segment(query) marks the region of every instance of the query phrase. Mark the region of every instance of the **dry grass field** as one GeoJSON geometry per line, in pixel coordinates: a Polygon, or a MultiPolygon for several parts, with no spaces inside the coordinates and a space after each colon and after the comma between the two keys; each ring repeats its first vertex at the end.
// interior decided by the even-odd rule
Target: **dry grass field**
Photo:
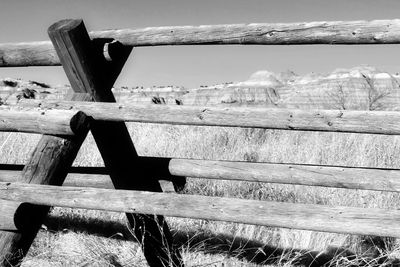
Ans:
{"type": "MultiPolygon", "coordinates": [[[[388,136],[347,134],[231,128],[175,126],[133,123],[129,125],[133,140],[140,155],[150,156],[181,157],[197,159],[218,159],[260,162],[278,162],[392,168],[400,168],[400,137],[388,136]]],[[[396,239],[371,237],[274,228],[214,221],[168,218],[176,241],[180,246],[186,266],[321,266],[321,262],[326,262],[325,266],[399,266],[400,244],[396,239]]],[[[93,211],[53,208],[22,265],[26,266],[147,266],[144,258],[125,222],[124,214],[93,211]]],[[[302,186],[240,182],[216,181],[189,177],[184,193],[303,203],[315,203],[329,205],[342,205],[362,207],[400,208],[400,195],[395,193],[302,186]]],[[[0,138],[1,163],[24,163],[39,137],[34,135],[3,133],[0,138]]],[[[88,137],[74,165],[87,166],[102,166],[102,161],[91,136],[88,137]]]]}

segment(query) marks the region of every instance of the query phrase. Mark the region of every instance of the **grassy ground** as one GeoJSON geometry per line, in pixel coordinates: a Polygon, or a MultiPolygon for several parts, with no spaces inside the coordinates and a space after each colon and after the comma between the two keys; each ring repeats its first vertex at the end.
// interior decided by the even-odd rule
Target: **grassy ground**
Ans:
{"type": "MultiPolygon", "coordinates": [[[[194,127],[147,124],[130,124],[129,128],[139,154],[149,156],[181,157],[199,159],[218,159],[269,162],[301,163],[372,167],[400,167],[400,137],[384,136],[263,130],[211,127],[194,127]]],[[[396,259],[400,257],[400,244],[396,239],[358,236],[274,228],[203,220],[168,218],[176,240],[181,246],[184,261],[187,266],[312,266],[313,258],[317,256],[329,258],[329,255],[338,255],[325,266],[399,266],[396,259]]],[[[147,266],[139,248],[128,229],[123,214],[102,212],[54,208],[26,257],[23,266],[147,266]]],[[[362,207],[400,208],[400,195],[395,193],[302,186],[220,181],[190,178],[184,193],[303,203],[315,203],[329,205],[342,205],[362,207]]],[[[1,163],[24,163],[39,137],[4,133],[0,137],[1,163]]],[[[93,139],[89,138],[82,148],[74,165],[95,166],[102,165],[102,160],[94,145],[93,139]]]]}

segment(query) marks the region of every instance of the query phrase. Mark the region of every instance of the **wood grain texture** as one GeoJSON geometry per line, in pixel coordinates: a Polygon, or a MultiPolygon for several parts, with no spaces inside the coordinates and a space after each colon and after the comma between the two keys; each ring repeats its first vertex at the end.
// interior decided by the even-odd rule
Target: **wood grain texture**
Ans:
{"type": "MultiPolygon", "coordinates": [[[[85,137],[88,132],[83,132],[78,136],[68,139],[60,137],[44,135],[39,141],[29,160],[22,171],[19,181],[27,183],[61,185],[68,172],[68,169],[72,164],[85,137]]],[[[0,231],[0,266],[13,266],[17,265],[28,250],[41,224],[41,221],[48,212],[48,207],[33,207],[14,202],[1,201],[0,206],[0,214],[13,214],[14,224],[18,227],[19,231],[0,231]]]]}
{"type": "MultiPolygon", "coordinates": [[[[1,201],[2,208],[0,214],[0,230],[13,231],[19,231],[23,228],[29,226],[30,223],[35,222],[35,219],[39,219],[34,212],[36,207],[16,201],[1,201]]],[[[109,175],[93,174],[69,173],[64,181],[63,186],[82,187],[99,188],[114,189],[114,185],[110,179],[109,175]]],[[[0,182],[9,182],[13,183],[21,179],[21,172],[19,171],[2,170],[0,173],[0,182]]],[[[162,191],[169,193],[175,193],[176,189],[170,180],[161,180],[159,181],[164,190],[162,191]]]]}
{"type": "Polygon", "coordinates": [[[312,204],[285,203],[203,196],[160,193],[138,191],[98,189],[67,187],[42,186],[18,183],[0,183],[0,199],[29,202],[35,204],[114,211],[119,212],[137,212],[149,214],[162,214],[166,216],[195,218],[269,226],[309,230],[354,234],[400,237],[400,210],[393,210],[336,206],[328,206],[312,204]]]}
{"type": "Polygon", "coordinates": [[[9,132],[19,132],[34,133],[65,136],[72,136],[79,133],[82,129],[76,128],[76,124],[75,121],[88,121],[82,125],[88,125],[90,120],[84,113],[75,111],[47,110],[40,109],[20,110],[6,107],[5,105],[0,108],[0,131],[9,132]]]}
{"type": "MultiPolygon", "coordinates": [[[[63,184],[63,185],[70,186],[86,187],[103,188],[111,189],[114,188],[112,183],[107,173],[106,168],[102,167],[83,167],[85,168],[77,167],[71,167],[69,172],[63,184]],[[73,173],[73,170],[82,170],[83,168],[84,173],[73,173]]],[[[0,170],[0,182],[18,182],[21,177],[22,173],[21,174],[22,168],[17,170],[4,169],[0,170]]]]}
{"type": "MultiPolygon", "coordinates": [[[[10,201],[1,201],[1,205],[4,206],[8,206],[1,208],[2,212],[0,212],[0,230],[15,231],[17,230],[14,219],[15,213],[21,203],[20,202],[10,201]]],[[[20,179],[20,177],[17,178],[20,179]]]]}
{"type": "MultiPolygon", "coordinates": [[[[341,188],[383,191],[396,192],[400,192],[400,169],[393,169],[361,168],[337,166],[323,166],[299,164],[254,163],[250,162],[222,161],[199,160],[187,159],[162,159],[168,167],[168,171],[164,166],[158,167],[157,161],[152,158],[151,159],[142,161],[147,165],[160,171],[154,175],[158,179],[170,181],[175,181],[181,177],[203,178],[210,179],[272,183],[292,184],[341,188]]],[[[70,172],[86,172],[84,173],[69,173],[63,185],[82,187],[109,188],[114,188],[108,177],[106,168],[81,168],[72,168],[70,172]]],[[[0,170],[0,181],[5,182],[16,182],[21,171],[16,170],[0,170]]]]}
{"type": "MultiPolygon", "coordinates": [[[[333,21],[290,23],[261,23],[216,25],[182,26],[152,27],[137,29],[125,29],[90,32],[91,39],[106,38],[115,39],[124,45],[131,46],[191,45],[226,45],[230,44],[243,45],[247,44],[268,45],[289,44],[294,45],[309,44],[400,44],[400,20],[351,21],[333,21]]],[[[60,63],[50,42],[19,43],[10,43],[0,44],[0,67],[59,65],[60,63]]]]}
{"type": "MultiPolygon", "coordinates": [[[[20,181],[27,183],[62,185],[63,182],[88,132],[88,127],[84,125],[81,128],[80,124],[85,122],[78,118],[72,121],[71,125],[75,125],[76,129],[82,129],[79,134],[68,139],[53,136],[45,135],[40,139],[38,144],[33,152],[31,157],[23,169],[20,181]]],[[[0,231],[0,265],[5,266],[14,266],[19,265],[22,259],[27,252],[35,237],[43,220],[48,212],[49,207],[45,206],[34,206],[23,203],[9,203],[2,201],[0,207],[0,213],[9,214],[14,214],[14,223],[17,227],[19,231],[0,231]]],[[[83,100],[87,98],[86,94],[72,95],[69,100],[83,100]]]]}
{"type": "Polygon", "coordinates": [[[355,189],[400,192],[400,170],[391,170],[367,168],[338,167],[330,166],[321,166],[297,164],[252,163],[248,162],[220,161],[177,159],[171,159],[169,166],[170,174],[178,176],[197,177],[215,179],[245,181],[255,182],[293,184],[330,187],[355,189]]]}
{"type": "Polygon", "coordinates": [[[18,67],[41,66],[59,66],[60,62],[58,57],[50,41],[41,41],[39,42],[10,43],[4,43],[0,44],[0,67],[18,67]]]}
{"type": "Polygon", "coordinates": [[[267,45],[290,44],[365,44],[396,43],[400,43],[400,20],[376,20],[372,21],[333,21],[290,23],[262,23],[240,24],[211,25],[189,26],[157,27],[152,27],[134,30],[128,29],[91,32],[91,38],[113,38],[126,45],[139,46],[174,45],[215,44],[260,44],[267,45]]]}
{"type": "Polygon", "coordinates": [[[99,121],[116,121],[139,122],[194,125],[213,126],[246,127],[293,130],[364,133],[375,134],[396,135],[400,134],[400,111],[362,111],[340,110],[312,110],[241,107],[208,107],[161,105],[135,105],[115,103],[77,103],[65,101],[49,101],[25,100],[19,103],[27,108],[40,106],[41,108],[56,109],[79,110],[99,121]]]}
{"type": "Polygon", "coordinates": [[[111,88],[118,76],[126,60],[130,53],[131,48],[125,47],[120,47],[120,54],[115,55],[115,60],[110,61],[106,61],[103,56],[103,48],[106,43],[112,41],[109,39],[103,40],[98,40],[95,42],[91,42],[85,27],[81,20],[62,20],[49,27],[48,32],[51,39],[55,47],[69,81],[75,93],[83,94],[87,94],[91,96],[93,100],[105,102],[116,102],[111,90],[111,88]]]}
{"type": "MultiPolygon", "coordinates": [[[[117,42],[112,42],[109,38],[91,40],[82,20],[62,20],[50,26],[48,30],[49,36],[57,52],[70,83],[75,92],[90,94],[93,101],[108,102],[116,102],[111,89],[132,49],[117,42]],[[103,56],[105,43],[110,43],[107,47],[107,59],[103,56]]],[[[91,131],[115,188],[155,191],[162,191],[157,179],[151,177],[151,173],[141,163],[125,124],[123,121],[92,121],[91,126],[91,131]]],[[[161,266],[168,265],[172,262],[174,266],[183,266],[179,251],[172,245],[172,236],[163,217],[159,215],[133,214],[128,213],[127,218],[134,231],[136,239],[140,241],[146,259],[150,266],[161,266]]]]}

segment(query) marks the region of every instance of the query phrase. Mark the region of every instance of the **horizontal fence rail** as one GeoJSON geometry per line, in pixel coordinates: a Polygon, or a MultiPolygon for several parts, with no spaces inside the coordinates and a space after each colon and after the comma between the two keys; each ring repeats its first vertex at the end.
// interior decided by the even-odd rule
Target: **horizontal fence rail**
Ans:
{"type": "Polygon", "coordinates": [[[380,169],[322,166],[295,164],[260,163],[225,161],[193,160],[182,159],[171,159],[169,166],[170,173],[176,176],[197,177],[215,179],[257,182],[306,185],[354,189],[400,192],[400,170],[390,170],[380,169]]]}
{"type": "Polygon", "coordinates": [[[52,135],[69,136],[74,135],[82,131],[82,127],[87,129],[90,119],[84,113],[79,111],[57,110],[46,110],[33,109],[24,111],[13,108],[1,107],[0,110],[0,131],[5,132],[19,132],[36,133],[52,135]]]}
{"type": "Polygon", "coordinates": [[[366,133],[373,134],[400,135],[400,112],[392,111],[361,111],[339,110],[307,110],[291,109],[240,107],[206,107],[162,105],[135,105],[115,103],[60,101],[45,101],[27,100],[22,102],[17,106],[10,106],[10,109],[30,109],[39,107],[44,110],[50,109],[82,111],[96,120],[156,123],[213,126],[238,127],[247,127],[288,130],[320,131],[335,132],[366,133]]]}
{"type": "MultiPolygon", "coordinates": [[[[338,188],[357,189],[380,191],[400,192],[400,170],[368,168],[343,167],[333,166],[322,166],[299,164],[254,163],[250,162],[226,161],[198,160],[190,159],[173,159],[169,159],[168,168],[168,172],[161,171],[155,175],[160,179],[174,180],[174,176],[223,180],[256,182],[267,183],[293,184],[300,185],[332,187],[338,188]]],[[[109,188],[113,188],[106,169],[97,167],[79,168],[72,168],[63,185],[86,187],[109,188]],[[86,172],[84,173],[70,173],[72,172],[86,172]]],[[[21,172],[17,170],[0,170],[0,182],[16,182],[21,172]]],[[[152,166],[156,166],[155,162],[152,166]]]]}
{"type": "MultiPolygon", "coordinates": [[[[112,38],[128,46],[137,46],[188,45],[226,45],[230,44],[239,45],[278,45],[285,44],[289,45],[322,44],[400,44],[400,20],[348,21],[285,23],[263,23],[241,24],[213,25],[156,27],[151,27],[139,29],[129,29],[98,31],[89,33],[92,39],[101,38],[112,38]]],[[[41,41],[43,42],[19,43],[8,43],[0,44],[0,67],[33,66],[42,66],[61,65],[51,42],[41,41]]]]}
{"type": "MultiPolygon", "coordinates": [[[[137,239],[141,241],[145,256],[151,266],[161,266],[156,261],[174,253],[168,225],[164,223],[162,229],[156,223],[164,220],[162,216],[180,217],[319,231],[400,238],[400,210],[276,202],[206,196],[163,193],[159,180],[173,181],[174,189],[165,192],[181,191],[187,177],[252,182],[291,184],[396,192],[400,192],[400,169],[363,168],[298,164],[270,163],[139,157],[123,122],[131,122],[270,129],[400,135],[400,112],[386,111],[313,110],[236,107],[207,107],[171,105],[137,105],[113,103],[115,99],[110,89],[133,47],[176,45],[268,45],[355,44],[400,44],[400,20],[348,21],[289,23],[274,23],[155,27],[87,32],[82,20],[63,20],[52,25],[48,31],[57,52],[50,41],[0,44],[0,67],[43,66],[56,66],[62,64],[75,93],[69,100],[95,100],[100,102],[84,102],[52,100],[23,100],[14,105],[5,104],[0,107],[0,131],[36,133],[65,136],[64,138],[48,136],[42,138],[26,166],[18,165],[8,169],[0,163],[0,245],[1,255],[0,264],[17,251],[23,256],[31,241],[50,206],[126,212],[137,239]],[[107,168],[74,168],[78,173],[70,173],[63,187],[53,185],[61,185],[79,149],[90,128],[107,168]],[[140,179],[131,180],[127,175],[132,169],[140,179]]],[[[181,262],[177,252],[175,262],[181,262]]]]}
{"type": "Polygon", "coordinates": [[[42,205],[114,211],[119,212],[131,212],[147,214],[159,214],[167,216],[203,219],[279,227],[353,234],[400,237],[400,211],[374,208],[361,208],[337,206],[328,206],[313,204],[284,203],[204,196],[185,195],[137,191],[101,189],[51,186],[19,183],[6,183],[0,182],[0,199],[11,201],[26,202],[42,205]]]}

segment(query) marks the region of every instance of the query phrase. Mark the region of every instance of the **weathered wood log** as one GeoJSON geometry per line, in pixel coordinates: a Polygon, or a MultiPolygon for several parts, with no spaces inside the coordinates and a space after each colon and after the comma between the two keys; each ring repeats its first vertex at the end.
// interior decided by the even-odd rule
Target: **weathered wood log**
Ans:
{"type": "MultiPolygon", "coordinates": [[[[46,135],[42,137],[25,166],[21,174],[19,181],[29,183],[44,184],[61,185],[67,174],[69,166],[71,166],[86,135],[88,127],[83,125],[79,128],[87,129],[72,138],[67,139],[60,137],[46,135]]],[[[21,259],[27,252],[41,224],[41,221],[48,212],[48,207],[37,207],[33,209],[31,205],[27,205],[16,202],[1,201],[0,206],[0,214],[7,216],[13,214],[14,224],[18,226],[19,231],[0,231],[0,266],[14,266],[18,265],[21,259]]]]}
{"type": "Polygon", "coordinates": [[[34,66],[59,66],[60,62],[58,57],[50,41],[42,41],[38,42],[11,43],[0,44],[0,67],[11,67],[34,66]]]}
{"type": "MultiPolygon", "coordinates": [[[[194,160],[192,159],[163,159],[168,166],[169,170],[157,167],[160,166],[155,158],[143,159],[143,165],[150,165],[159,172],[154,175],[157,179],[175,181],[181,177],[204,178],[208,179],[229,180],[270,183],[275,183],[330,187],[395,192],[400,192],[400,169],[392,169],[362,168],[336,166],[322,166],[299,164],[282,164],[227,161],[194,160]]],[[[71,169],[63,185],[81,187],[114,188],[108,176],[105,168],[86,168],[76,167],[71,169]],[[74,172],[86,172],[84,173],[72,173],[74,172]]],[[[0,181],[5,182],[16,182],[20,172],[16,170],[0,170],[0,181]]]]}
{"type": "Polygon", "coordinates": [[[337,167],[331,166],[320,166],[300,164],[288,164],[258,163],[226,161],[193,160],[183,159],[171,159],[169,166],[170,173],[176,176],[199,177],[213,179],[231,180],[257,182],[291,184],[331,187],[341,188],[385,191],[400,192],[400,170],[378,169],[370,168],[337,167]]]}
{"type": "MultiPolygon", "coordinates": [[[[14,219],[15,215],[15,211],[18,210],[18,206],[22,203],[18,202],[10,201],[2,201],[0,202],[2,206],[7,206],[7,208],[2,208],[3,213],[2,211],[0,214],[0,230],[12,231],[16,231],[17,230],[17,226],[15,225],[15,221],[14,219]]],[[[20,175],[14,180],[20,179],[20,175]]]]}
{"type": "MultiPolygon", "coordinates": [[[[116,102],[111,89],[133,47],[127,47],[115,42],[108,48],[106,57],[104,57],[104,45],[111,39],[96,39],[91,41],[82,20],[63,20],[52,25],[48,31],[50,37],[61,61],[62,65],[74,91],[81,93],[87,93],[91,95],[94,101],[109,102],[116,102]]],[[[94,121],[91,125],[91,131],[98,147],[115,188],[155,191],[161,191],[160,185],[156,179],[147,179],[151,174],[141,163],[124,122],[116,122],[94,121]]],[[[179,251],[172,245],[172,237],[167,224],[162,216],[157,216],[142,214],[132,214],[128,213],[127,216],[136,236],[137,240],[141,242],[145,257],[150,266],[162,266],[166,265],[183,266],[179,251]]]]}
{"type": "MultiPolygon", "coordinates": [[[[98,174],[76,173],[69,173],[64,181],[63,185],[67,186],[78,187],[85,187],[100,188],[113,189],[114,187],[110,179],[108,174],[98,174]]],[[[21,175],[21,171],[4,170],[0,170],[0,182],[17,182],[21,175]]],[[[0,227],[0,229],[10,229],[8,228],[4,228],[0,227]]],[[[3,215],[6,217],[8,216],[3,215]]],[[[13,216],[10,217],[13,218],[13,216]]]]}
{"type": "Polygon", "coordinates": [[[126,45],[139,46],[174,45],[211,44],[261,44],[265,45],[292,44],[365,44],[400,43],[400,20],[375,20],[373,21],[333,21],[290,23],[262,23],[240,24],[212,25],[190,26],[160,27],[152,27],[134,30],[128,29],[91,32],[91,38],[112,38],[126,45]]]}
{"type": "MultiPolygon", "coordinates": [[[[263,23],[241,24],[213,25],[156,27],[151,27],[140,29],[129,29],[98,31],[89,33],[92,39],[101,38],[112,38],[128,46],[150,46],[173,45],[218,45],[237,44],[242,45],[246,44],[267,45],[289,44],[293,45],[306,44],[395,44],[400,43],[400,20],[374,20],[372,21],[344,21],[289,23],[263,23]]],[[[12,43],[0,44],[0,67],[46,65],[60,65],[57,56],[50,42],[34,42],[30,43],[12,43]]]]}
{"type": "Polygon", "coordinates": [[[82,102],[78,103],[65,101],[49,101],[23,100],[20,105],[46,108],[55,109],[80,110],[97,120],[158,123],[215,126],[267,128],[272,129],[318,131],[363,133],[393,135],[400,135],[400,112],[394,111],[361,111],[339,110],[310,110],[266,108],[232,107],[207,107],[160,105],[136,105],[113,103],[94,103],[82,102]]]}
{"type": "Polygon", "coordinates": [[[151,214],[161,214],[168,216],[234,222],[269,226],[353,234],[400,237],[400,211],[374,208],[361,208],[337,206],[328,206],[313,204],[286,203],[203,196],[160,193],[138,191],[99,189],[68,187],[42,186],[18,183],[0,183],[0,199],[28,202],[34,204],[87,209],[106,210],[120,212],[137,212],[151,214]]]}
{"type": "MultiPolygon", "coordinates": [[[[101,187],[108,188],[108,185],[113,188],[111,181],[109,179],[109,171],[104,167],[73,166],[69,168],[69,173],[68,177],[72,176],[76,178],[70,178],[65,181],[68,185],[85,186],[84,184],[89,183],[87,186],[92,187],[101,187]],[[96,175],[104,176],[103,178],[97,179],[96,175]],[[103,179],[107,179],[107,181],[102,181],[103,179]]],[[[172,181],[173,182],[178,185],[184,186],[185,181],[184,177],[173,176],[168,169],[170,158],[150,157],[139,157],[138,160],[145,173],[152,173],[146,178],[151,179],[172,181]]],[[[17,181],[20,173],[23,169],[25,165],[15,164],[0,164],[0,181],[8,182],[7,181],[13,182],[17,181]]],[[[184,188],[176,188],[181,190],[184,188]]]]}
{"type": "Polygon", "coordinates": [[[83,130],[78,127],[82,125],[87,126],[90,120],[91,119],[82,112],[54,110],[32,109],[25,111],[15,109],[11,109],[4,106],[0,108],[0,131],[7,132],[21,132],[45,134],[49,135],[70,136],[77,134],[83,130]],[[82,121],[86,121],[87,122],[82,124],[82,121]]]}
{"type": "MultiPolygon", "coordinates": [[[[62,185],[69,168],[72,164],[87,134],[88,127],[82,127],[87,130],[80,133],[80,134],[68,139],[46,135],[41,138],[31,157],[23,169],[20,182],[43,184],[62,185]]],[[[45,216],[48,213],[49,207],[27,205],[15,202],[6,202],[2,201],[0,207],[0,213],[9,214],[14,214],[14,222],[19,231],[0,231],[0,266],[14,266],[19,265],[21,260],[27,252],[35,237],[45,216]]],[[[69,100],[81,101],[87,99],[87,95],[83,94],[79,94],[70,96],[69,100]]]]}
{"type": "MultiPolygon", "coordinates": [[[[27,204],[14,201],[1,201],[2,208],[0,214],[0,230],[13,231],[20,231],[29,224],[34,222],[39,223],[37,215],[35,213],[36,207],[27,204]]],[[[114,189],[114,186],[108,175],[95,174],[69,173],[64,181],[63,186],[82,187],[97,188],[114,189]]],[[[9,182],[14,183],[21,179],[21,171],[0,170],[0,182],[9,182]]],[[[162,187],[164,192],[172,193],[177,192],[172,183],[171,179],[159,181],[162,187]]]]}

